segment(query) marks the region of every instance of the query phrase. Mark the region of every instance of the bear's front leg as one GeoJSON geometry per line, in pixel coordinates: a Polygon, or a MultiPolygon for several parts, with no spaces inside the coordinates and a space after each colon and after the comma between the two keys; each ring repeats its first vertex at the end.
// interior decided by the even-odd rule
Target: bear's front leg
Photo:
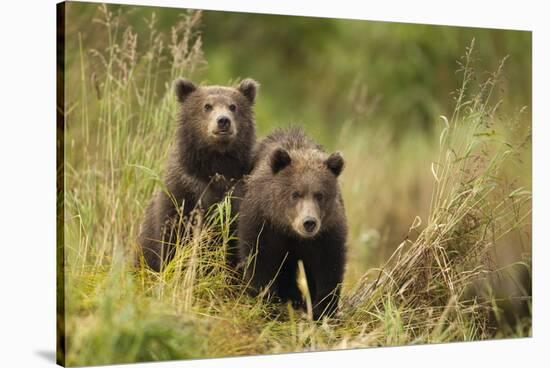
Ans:
{"type": "Polygon", "coordinates": [[[340,291],[344,273],[344,265],[345,255],[344,244],[333,237],[333,238],[318,242],[315,246],[316,252],[312,250],[304,262],[309,289],[312,301],[313,319],[317,320],[324,316],[330,317],[333,316],[337,309],[340,297],[340,291]]]}
{"type": "Polygon", "coordinates": [[[340,293],[341,285],[338,283],[334,283],[332,287],[327,287],[326,289],[320,290],[312,301],[313,317],[314,320],[318,320],[324,316],[331,317],[335,314],[337,310],[340,297],[340,293]]]}
{"type": "Polygon", "coordinates": [[[261,230],[258,227],[258,231],[248,232],[253,236],[242,236],[246,233],[240,232],[240,245],[241,257],[244,255],[243,263],[245,280],[249,291],[252,295],[257,295],[264,290],[270,294],[276,294],[276,278],[282,268],[287,257],[287,253],[276,239],[271,232],[266,229],[261,230]]]}
{"type": "Polygon", "coordinates": [[[284,262],[284,255],[267,250],[263,250],[258,252],[250,258],[250,262],[245,267],[245,280],[247,280],[249,289],[253,295],[257,295],[261,292],[266,292],[272,295],[278,295],[276,286],[277,281],[276,279],[284,262]]]}
{"type": "Polygon", "coordinates": [[[277,277],[277,293],[282,302],[290,301],[295,309],[305,309],[304,299],[302,293],[298,287],[297,280],[298,261],[295,257],[288,256],[277,277]]]}

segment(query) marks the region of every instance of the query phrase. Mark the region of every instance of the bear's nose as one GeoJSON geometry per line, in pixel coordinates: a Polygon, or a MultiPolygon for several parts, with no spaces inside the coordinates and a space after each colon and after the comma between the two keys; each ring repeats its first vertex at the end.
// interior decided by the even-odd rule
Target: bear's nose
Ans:
{"type": "Polygon", "coordinates": [[[303,225],[304,229],[308,232],[313,232],[315,229],[317,225],[317,223],[316,219],[312,217],[307,217],[303,223],[303,225]]]}
{"type": "Polygon", "coordinates": [[[221,130],[226,130],[230,127],[231,121],[227,116],[222,116],[217,119],[218,128],[221,130]]]}

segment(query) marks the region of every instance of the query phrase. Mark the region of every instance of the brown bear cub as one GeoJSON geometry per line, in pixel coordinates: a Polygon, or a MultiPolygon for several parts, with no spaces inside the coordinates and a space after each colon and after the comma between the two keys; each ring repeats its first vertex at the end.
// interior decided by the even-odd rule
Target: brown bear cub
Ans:
{"type": "Polygon", "coordinates": [[[347,228],[343,203],[337,179],[343,169],[344,161],[339,153],[327,154],[322,147],[306,136],[303,130],[297,128],[277,129],[256,147],[254,169],[245,183],[246,191],[240,207],[238,231],[240,261],[245,269],[244,276],[253,295],[267,288],[271,295],[284,302],[289,301],[298,306],[304,307],[304,299],[297,285],[297,269],[299,260],[303,261],[315,319],[333,315],[337,308],[344,271],[347,228]]]}
{"type": "MultiPolygon", "coordinates": [[[[236,88],[220,86],[196,86],[188,80],[180,79],[175,82],[175,92],[180,105],[175,141],[170,152],[164,180],[166,190],[157,192],[148,206],[138,239],[145,260],[149,267],[158,271],[174,257],[177,236],[181,234],[181,223],[188,220],[193,210],[205,211],[212,205],[223,200],[229,190],[251,170],[251,152],[255,142],[255,123],[253,107],[258,87],[258,83],[251,79],[245,79],[236,88]]],[[[236,254],[228,260],[233,264],[237,258],[236,254]]]]}

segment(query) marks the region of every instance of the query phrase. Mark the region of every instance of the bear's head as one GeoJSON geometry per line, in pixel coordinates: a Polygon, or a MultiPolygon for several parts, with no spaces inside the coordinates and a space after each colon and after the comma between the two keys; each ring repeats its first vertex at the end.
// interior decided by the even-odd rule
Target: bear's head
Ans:
{"type": "Polygon", "coordinates": [[[281,223],[302,238],[312,238],[321,232],[329,223],[340,198],[337,179],[344,167],[344,161],[341,154],[337,152],[329,155],[317,149],[299,150],[288,150],[279,147],[273,150],[269,158],[269,166],[272,174],[271,197],[273,201],[272,205],[276,215],[275,222],[281,223]]]}
{"type": "Polygon", "coordinates": [[[185,134],[187,139],[204,147],[208,147],[222,152],[232,147],[248,143],[255,138],[255,127],[253,107],[259,84],[252,79],[244,79],[237,87],[214,86],[197,86],[187,79],[180,79],[175,82],[174,87],[176,95],[181,107],[180,114],[180,121],[184,128],[182,134],[185,134]]]}

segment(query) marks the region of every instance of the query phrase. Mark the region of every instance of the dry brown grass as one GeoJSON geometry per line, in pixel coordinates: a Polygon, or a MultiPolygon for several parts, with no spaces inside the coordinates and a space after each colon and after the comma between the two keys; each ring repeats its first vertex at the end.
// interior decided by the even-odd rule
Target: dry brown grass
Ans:
{"type": "MultiPolygon", "coordinates": [[[[456,334],[453,338],[461,339],[466,331],[471,334],[468,338],[493,338],[497,326],[488,324],[494,309],[494,300],[479,287],[495,272],[493,252],[503,237],[529,224],[531,212],[531,193],[524,188],[509,188],[501,175],[502,168],[522,147],[522,143],[516,147],[502,140],[493,127],[498,103],[491,105],[494,89],[501,74],[504,61],[495,73],[476,89],[471,85],[475,71],[471,64],[473,41],[460,67],[464,77],[462,85],[458,91],[456,106],[450,121],[442,115],[445,126],[441,132],[439,160],[431,165],[435,183],[428,222],[415,241],[406,240],[400,245],[384,267],[380,270],[367,273],[345,300],[345,313],[349,318],[363,320],[373,314],[384,310],[388,299],[398,305],[400,318],[410,322],[408,334],[429,339],[440,339],[443,329],[456,334]]],[[[422,224],[418,217],[411,226],[411,233],[422,224]]]]}

